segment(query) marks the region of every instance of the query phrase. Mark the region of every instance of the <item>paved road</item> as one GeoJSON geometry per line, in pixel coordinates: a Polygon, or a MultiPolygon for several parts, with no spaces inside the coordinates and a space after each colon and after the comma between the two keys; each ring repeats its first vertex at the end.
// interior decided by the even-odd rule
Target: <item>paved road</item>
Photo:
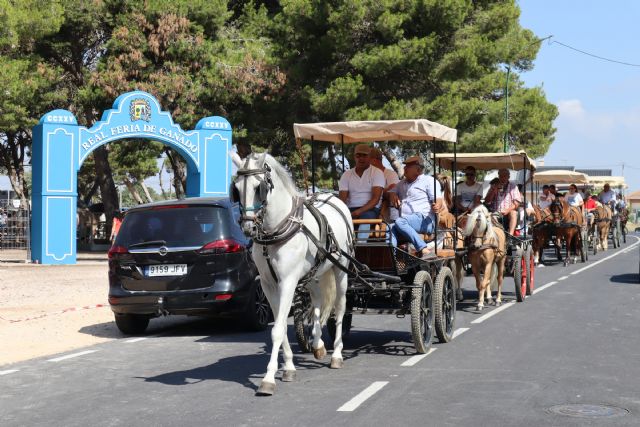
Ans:
{"type": "MultiPolygon", "coordinates": [[[[640,333],[640,285],[638,281],[638,238],[633,236],[621,250],[597,254],[586,264],[548,266],[537,270],[537,292],[524,303],[504,304],[498,313],[493,308],[478,314],[471,312],[474,292],[466,292],[468,303],[460,305],[457,318],[458,335],[452,343],[434,346],[435,350],[418,361],[410,341],[409,321],[391,316],[355,316],[353,329],[346,345],[344,370],[329,370],[328,359],[318,363],[310,355],[296,354],[298,382],[278,383],[275,397],[254,397],[254,392],[268,362],[267,332],[248,334],[218,322],[196,320],[145,339],[121,339],[69,353],[3,367],[0,373],[0,418],[2,426],[73,426],[152,425],[156,426],[267,425],[328,425],[529,426],[640,425],[640,333]],[[553,406],[574,405],[554,409],[574,416],[555,414],[553,406]]],[[[506,279],[507,298],[513,300],[513,279],[506,279]]],[[[471,278],[465,278],[465,288],[473,289],[471,278]]]]}

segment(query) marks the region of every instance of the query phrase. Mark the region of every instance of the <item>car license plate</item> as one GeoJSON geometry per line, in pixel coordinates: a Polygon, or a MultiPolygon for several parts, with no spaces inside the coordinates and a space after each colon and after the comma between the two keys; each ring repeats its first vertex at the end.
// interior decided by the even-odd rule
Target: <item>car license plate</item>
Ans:
{"type": "Polygon", "coordinates": [[[163,265],[153,265],[147,266],[146,271],[148,277],[161,276],[179,276],[187,274],[187,264],[165,264],[163,265]]]}

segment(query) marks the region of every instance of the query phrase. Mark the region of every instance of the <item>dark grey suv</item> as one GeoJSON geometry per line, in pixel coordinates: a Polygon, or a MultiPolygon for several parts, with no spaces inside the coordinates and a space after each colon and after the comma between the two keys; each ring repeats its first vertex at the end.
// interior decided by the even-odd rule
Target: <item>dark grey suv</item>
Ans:
{"type": "Polygon", "coordinates": [[[109,302],[119,329],[126,334],[139,334],[145,331],[151,318],[167,314],[210,315],[237,318],[253,330],[263,330],[273,316],[259,283],[258,273],[250,254],[251,243],[243,234],[238,224],[239,209],[226,198],[191,198],[138,206],[127,211],[119,232],[109,254],[109,302]]]}

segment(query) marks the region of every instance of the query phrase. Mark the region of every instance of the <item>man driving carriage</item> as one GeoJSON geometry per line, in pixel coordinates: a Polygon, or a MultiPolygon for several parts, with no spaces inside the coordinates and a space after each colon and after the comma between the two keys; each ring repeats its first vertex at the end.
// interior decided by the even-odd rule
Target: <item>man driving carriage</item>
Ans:
{"type": "Polygon", "coordinates": [[[611,189],[609,184],[605,182],[604,189],[598,195],[598,199],[602,204],[609,205],[612,209],[614,213],[616,212],[615,208],[616,200],[616,193],[611,189]]]}
{"type": "Polygon", "coordinates": [[[395,206],[400,211],[400,217],[396,219],[395,223],[391,229],[392,245],[397,246],[399,239],[411,241],[416,250],[416,256],[424,259],[433,257],[432,245],[427,244],[420,234],[433,234],[436,219],[435,214],[439,213],[443,205],[443,200],[441,196],[440,184],[431,175],[423,174],[425,165],[423,159],[418,156],[408,157],[404,162],[404,177],[389,193],[389,199],[391,206],[395,206]]]}
{"type": "Polygon", "coordinates": [[[509,169],[501,168],[498,173],[499,180],[498,185],[492,185],[485,198],[485,203],[489,206],[491,211],[500,213],[508,229],[509,234],[514,235],[518,217],[517,211],[522,201],[521,193],[518,189],[517,185],[509,181],[510,177],[509,169]]]}

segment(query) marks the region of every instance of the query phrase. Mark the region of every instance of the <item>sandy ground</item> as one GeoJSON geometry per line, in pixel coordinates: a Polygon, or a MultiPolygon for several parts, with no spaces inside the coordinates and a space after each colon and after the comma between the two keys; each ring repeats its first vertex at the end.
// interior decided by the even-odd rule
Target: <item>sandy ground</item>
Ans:
{"type": "Polygon", "coordinates": [[[48,266],[19,263],[0,263],[0,359],[0,366],[15,362],[57,353],[113,339],[122,337],[113,322],[113,317],[107,302],[108,282],[106,260],[98,258],[80,259],[78,265],[66,266],[48,266]],[[67,310],[84,306],[94,306],[84,310],[67,310]],[[96,308],[100,303],[103,307],[96,308]]]}

